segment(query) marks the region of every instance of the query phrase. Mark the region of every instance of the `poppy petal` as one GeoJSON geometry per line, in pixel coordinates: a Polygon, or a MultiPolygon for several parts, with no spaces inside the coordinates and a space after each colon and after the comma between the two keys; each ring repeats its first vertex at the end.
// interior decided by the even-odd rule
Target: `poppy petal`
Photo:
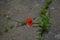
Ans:
{"type": "Polygon", "coordinates": [[[31,27],[32,25],[33,19],[30,17],[29,16],[26,20],[26,25],[31,27]]]}

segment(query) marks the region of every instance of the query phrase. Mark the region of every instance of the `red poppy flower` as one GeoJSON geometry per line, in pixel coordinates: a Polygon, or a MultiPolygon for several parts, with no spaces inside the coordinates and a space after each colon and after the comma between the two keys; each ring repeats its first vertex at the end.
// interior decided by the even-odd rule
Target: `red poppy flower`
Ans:
{"type": "Polygon", "coordinates": [[[26,20],[26,25],[29,27],[33,26],[32,25],[33,19],[30,17],[29,16],[26,20]]]}

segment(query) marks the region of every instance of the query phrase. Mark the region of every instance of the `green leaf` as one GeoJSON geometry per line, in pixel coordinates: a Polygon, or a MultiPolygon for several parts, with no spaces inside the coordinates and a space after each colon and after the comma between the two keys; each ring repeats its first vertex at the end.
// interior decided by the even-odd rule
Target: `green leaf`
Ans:
{"type": "Polygon", "coordinates": [[[45,7],[46,10],[47,8],[48,10],[49,6],[46,2],[45,7]]]}
{"type": "Polygon", "coordinates": [[[52,0],[48,0],[45,5],[45,9],[48,9],[50,4],[51,4],[52,0]]]}
{"type": "Polygon", "coordinates": [[[49,29],[50,25],[51,24],[45,24],[45,28],[48,29],[49,29]]]}
{"type": "Polygon", "coordinates": [[[43,8],[41,11],[40,16],[47,14],[46,13],[46,9],[43,8]]]}
{"type": "Polygon", "coordinates": [[[39,23],[39,26],[43,27],[44,22],[43,21],[41,18],[38,23],[39,23]]]}
{"type": "Polygon", "coordinates": [[[52,2],[52,0],[48,0],[47,3],[49,6],[52,2]]]}

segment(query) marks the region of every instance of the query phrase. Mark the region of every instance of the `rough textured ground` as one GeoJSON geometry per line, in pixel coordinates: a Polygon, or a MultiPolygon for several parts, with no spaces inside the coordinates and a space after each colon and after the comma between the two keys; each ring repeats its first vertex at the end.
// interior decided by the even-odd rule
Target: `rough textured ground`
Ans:
{"type": "MultiPolygon", "coordinates": [[[[44,6],[44,4],[46,0],[0,0],[0,6],[1,4],[0,8],[2,16],[1,15],[0,17],[1,21],[0,24],[2,28],[2,23],[3,25],[6,21],[6,19],[7,18],[3,17],[3,14],[6,14],[12,18],[12,20],[15,20],[20,21],[25,20],[28,16],[29,18],[29,16],[33,18],[38,17],[39,17],[39,12],[44,6]]],[[[28,27],[24,26],[16,27],[17,23],[14,21],[10,21],[9,23],[10,25],[14,24],[12,25],[15,25],[15,27],[7,33],[3,33],[5,34],[2,36],[0,36],[0,40],[38,40],[36,39],[37,37],[37,33],[38,27],[28,27]],[[11,23],[12,23],[12,24],[11,24],[11,23]]],[[[51,23],[52,21],[51,27],[48,33],[49,34],[44,34],[43,36],[43,40],[56,40],[60,40],[59,37],[60,39],[60,36],[57,35],[60,35],[60,17],[59,19],[60,15],[60,7],[59,9],[60,5],[60,0],[53,0],[53,1],[49,9],[51,13],[51,23]]],[[[4,31],[1,27],[0,30],[3,30],[4,31]]]]}

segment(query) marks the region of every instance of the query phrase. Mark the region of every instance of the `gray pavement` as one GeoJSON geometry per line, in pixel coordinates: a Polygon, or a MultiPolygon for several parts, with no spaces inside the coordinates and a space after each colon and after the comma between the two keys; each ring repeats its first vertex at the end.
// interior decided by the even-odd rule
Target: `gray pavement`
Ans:
{"type": "MultiPolygon", "coordinates": [[[[21,21],[26,19],[26,18],[30,16],[30,17],[35,18],[35,17],[39,17],[39,13],[42,8],[44,7],[44,2],[45,4],[46,0],[5,0],[7,1],[1,0],[0,4],[1,4],[0,10],[3,10],[1,11],[2,15],[4,14],[8,14],[12,19],[13,20],[21,21]],[[6,4],[6,5],[5,6],[5,4],[6,4]]],[[[17,23],[14,21],[10,21],[9,24],[12,25],[13,23],[14,27],[11,31],[10,29],[9,32],[3,34],[3,36],[0,36],[0,40],[38,40],[36,38],[38,37],[37,33],[38,34],[37,32],[39,28],[37,27],[30,27],[24,26],[16,27],[17,23]]],[[[43,40],[60,40],[59,38],[60,36],[57,35],[60,35],[60,21],[59,23],[60,19],[59,16],[60,18],[60,0],[53,0],[52,4],[51,4],[49,9],[51,13],[51,23],[52,23],[49,31],[48,34],[44,34],[43,36],[43,40]]],[[[2,17],[0,19],[4,21],[1,21],[0,24],[2,24],[6,22],[6,21],[5,17],[0,16],[2,17]]],[[[1,28],[0,30],[2,30],[1,28]]]]}

